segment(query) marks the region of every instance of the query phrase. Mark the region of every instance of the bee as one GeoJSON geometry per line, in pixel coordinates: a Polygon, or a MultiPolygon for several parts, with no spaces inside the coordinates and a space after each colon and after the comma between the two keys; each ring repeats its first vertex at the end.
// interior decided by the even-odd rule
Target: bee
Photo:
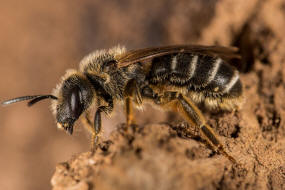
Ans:
{"type": "Polygon", "coordinates": [[[73,134],[73,125],[80,117],[88,128],[92,135],[92,150],[96,149],[101,128],[101,113],[110,114],[113,110],[115,104],[119,102],[124,103],[126,116],[126,123],[128,127],[135,123],[133,111],[133,107],[139,107],[145,102],[150,102],[154,105],[180,113],[183,117],[190,125],[198,128],[202,137],[209,143],[214,150],[221,153],[234,163],[235,159],[227,153],[217,136],[209,125],[198,107],[199,104],[203,104],[211,110],[226,110],[231,111],[239,109],[243,102],[242,84],[237,70],[228,63],[232,58],[240,58],[237,52],[237,48],[231,47],[211,46],[189,45],[176,45],[172,46],[155,47],[128,51],[123,47],[119,46],[106,50],[95,51],[82,59],[79,66],[79,70],[68,70],[51,94],[47,95],[25,96],[12,99],[3,102],[2,104],[5,105],[29,99],[28,106],[31,106],[40,101],[46,99],[51,99],[52,103],[52,111],[55,116],[58,128],[66,130],[69,134],[73,134]],[[89,115],[90,108],[97,108],[92,122],[89,115]]]}

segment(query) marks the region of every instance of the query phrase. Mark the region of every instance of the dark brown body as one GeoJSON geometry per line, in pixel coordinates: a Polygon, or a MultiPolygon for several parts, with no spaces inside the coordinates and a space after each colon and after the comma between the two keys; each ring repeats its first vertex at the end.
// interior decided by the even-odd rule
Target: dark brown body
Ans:
{"type": "Polygon", "coordinates": [[[82,119],[92,134],[92,150],[95,150],[101,128],[101,113],[108,114],[112,112],[115,102],[120,101],[124,101],[128,126],[134,123],[132,107],[133,103],[140,106],[145,100],[163,108],[169,108],[179,113],[193,126],[199,128],[201,134],[208,143],[216,150],[222,153],[232,161],[235,162],[234,158],[227,154],[213,131],[207,123],[203,115],[196,104],[203,103],[210,109],[234,110],[239,108],[243,101],[242,91],[242,87],[238,71],[227,63],[228,59],[240,57],[236,54],[236,49],[216,46],[182,45],[169,46],[150,48],[128,51],[124,48],[119,46],[109,50],[96,51],[88,55],[81,61],[79,71],[75,70],[68,70],[51,95],[24,96],[3,102],[3,104],[9,104],[25,100],[30,100],[28,105],[32,105],[37,102],[47,98],[52,98],[52,110],[56,117],[58,127],[66,130],[69,134],[73,134],[73,125],[83,113],[82,119]],[[89,110],[95,107],[97,108],[93,122],[89,119],[89,110]]]}

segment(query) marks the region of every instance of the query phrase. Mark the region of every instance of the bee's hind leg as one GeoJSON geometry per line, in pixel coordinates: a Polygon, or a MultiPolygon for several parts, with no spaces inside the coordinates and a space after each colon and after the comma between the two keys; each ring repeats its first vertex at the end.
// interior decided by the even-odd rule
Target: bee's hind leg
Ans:
{"type": "Polygon", "coordinates": [[[194,103],[185,97],[181,94],[177,94],[177,99],[178,101],[177,106],[178,110],[177,111],[181,114],[182,114],[185,119],[192,124],[193,124],[198,127],[202,135],[202,136],[214,149],[222,154],[230,160],[231,162],[236,163],[236,160],[226,152],[223,146],[219,140],[211,127],[207,124],[205,119],[201,112],[194,103]]]}
{"type": "Polygon", "coordinates": [[[189,123],[197,127],[200,131],[203,139],[207,141],[211,147],[213,147],[214,150],[219,152],[229,159],[231,162],[236,163],[236,160],[226,152],[223,146],[217,137],[213,130],[207,123],[204,117],[201,112],[195,104],[190,100],[179,93],[170,91],[171,92],[165,92],[164,95],[159,97],[153,100],[158,104],[165,105],[169,105],[172,110],[176,111],[182,115],[189,123]]]}

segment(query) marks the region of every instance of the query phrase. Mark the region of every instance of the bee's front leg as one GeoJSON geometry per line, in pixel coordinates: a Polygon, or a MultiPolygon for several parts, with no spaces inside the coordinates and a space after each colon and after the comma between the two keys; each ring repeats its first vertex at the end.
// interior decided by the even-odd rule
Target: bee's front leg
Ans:
{"type": "Polygon", "coordinates": [[[92,137],[91,144],[91,151],[93,152],[95,150],[95,146],[94,145],[98,142],[94,143],[95,139],[94,136],[95,138],[95,128],[93,124],[90,119],[90,114],[87,110],[84,115],[81,119],[81,121],[83,125],[90,133],[92,137]]]}
{"type": "Polygon", "coordinates": [[[102,123],[101,118],[101,114],[102,110],[99,108],[101,107],[99,107],[95,114],[94,121],[94,126],[92,135],[91,144],[91,150],[92,152],[96,151],[99,138],[99,135],[101,131],[102,123]]]}
{"type": "Polygon", "coordinates": [[[105,112],[107,114],[111,112],[113,107],[111,106],[100,106],[97,110],[94,117],[94,120],[93,125],[89,118],[89,112],[86,112],[84,116],[83,118],[82,116],[82,121],[87,130],[91,133],[91,151],[94,152],[95,152],[98,147],[97,145],[98,145],[100,135],[102,126],[101,113],[101,112],[105,112]]]}
{"type": "Polygon", "coordinates": [[[99,135],[101,131],[102,122],[101,121],[101,109],[98,109],[95,114],[94,118],[94,122],[93,125],[89,118],[89,112],[85,113],[84,117],[82,117],[82,122],[85,128],[90,132],[91,136],[91,152],[95,152],[96,151],[99,138],[99,135]]]}
{"type": "Polygon", "coordinates": [[[102,112],[108,114],[112,111],[113,107],[113,106],[108,105],[110,106],[100,106],[97,110],[94,117],[94,123],[92,135],[91,144],[91,151],[94,152],[95,152],[98,147],[97,147],[99,140],[100,135],[102,126],[101,113],[102,112]]]}

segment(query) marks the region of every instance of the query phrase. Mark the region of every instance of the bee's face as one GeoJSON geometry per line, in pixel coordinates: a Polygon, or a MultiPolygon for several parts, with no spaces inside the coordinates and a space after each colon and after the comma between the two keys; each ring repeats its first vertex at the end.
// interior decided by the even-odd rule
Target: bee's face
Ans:
{"type": "Polygon", "coordinates": [[[73,126],[75,122],[85,110],[89,107],[92,102],[94,94],[93,89],[88,80],[78,75],[72,75],[64,80],[59,90],[58,95],[59,99],[55,101],[55,114],[58,128],[62,128],[66,130],[69,134],[73,134],[73,126]]]}
{"type": "Polygon", "coordinates": [[[57,111],[56,116],[57,124],[59,128],[64,128],[68,133],[72,134],[73,130],[73,125],[74,123],[79,117],[83,111],[84,107],[82,93],[79,87],[75,86],[75,87],[66,92],[63,96],[63,101],[62,103],[57,105],[57,111]]]}

